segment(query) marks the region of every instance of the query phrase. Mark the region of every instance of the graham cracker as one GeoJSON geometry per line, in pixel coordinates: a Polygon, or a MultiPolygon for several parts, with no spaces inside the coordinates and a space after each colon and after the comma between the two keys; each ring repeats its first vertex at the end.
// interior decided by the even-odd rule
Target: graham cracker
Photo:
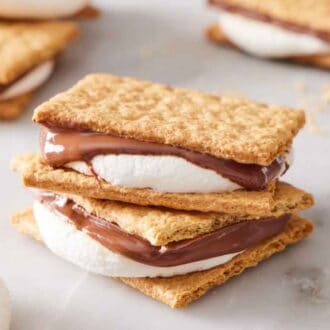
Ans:
{"type": "Polygon", "coordinates": [[[304,27],[329,34],[330,32],[330,23],[329,19],[330,15],[330,2],[326,0],[277,0],[209,0],[210,3],[230,11],[244,10],[250,16],[263,15],[267,20],[283,22],[291,25],[304,27]]]}
{"type": "Polygon", "coordinates": [[[231,159],[241,163],[253,163],[263,165],[269,165],[276,157],[289,149],[294,137],[305,122],[305,117],[303,111],[295,111],[288,108],[262,104],[243,99],[222,97],[187,89],[170,87],[165,85],[129,78],[117,77],[110,74],[90,74],[69,90],[54,97],[37,108],[32,119],[36,122],[52,126],[73,129],[81,129],[133,138],[139,140],[178,146],[222,158],[231,159]]]}
{"type": "MultiPolygon", "coordinates": [[[[328,54],[312,55],[296,56],[285,58],[287,60],[300,64],[305,64],[314,65],[321,68],[330,69],[330,53],[328,54]]],[[[209,26],[206,30],[206,35],[209,39],[211,41],[215,43],[233,48],[240,49],[232,43],[220,29],[217,23],[213,25],[209,26]]]]}
{"type": "Polygon", "coordinates": [[[26,108],[30,101],[33,95],[33,93],[27,93],[12,99],[4,101],[0,101],[0,120],[13,120],[20,116],[26,108]]]}
{"type": "MultiPolygon", "coordinates": [[[[106,220],[117,224],[128,233],[137,235],[149,241],[151,245],[156,246],[166,245],[172,242],[193,238],[197,236],[221,229],[226,226],[243,221],[255,220],[261,218],[258,216],[232,215],[221,213],[207,213],[180,211],[164,208],[148,207],[118,202],[87,198],[75,195],[64,194],[89,213],[106,220]]],[[[277,217],[287,213],[296,213],[313,205],[313,196],[286,183],[279,182],[276,188],[274,199],[274,209],[262,217],[276,216],[277,217]]]]}
{"type": "Polygon", "coordinates": [[[0,56],[1,60],[0,73],[0,84],[7,84],[12,82],[39,64],[55,57],[71,40],[77,36],[79,29],[77,24],[67,21],[51,21],[47,22],[0,22],[0,56]]]}
{"type": "Polygon", "coordinates": [[[194,193],[163,193],[148,189],[127,188],[113,185],[102,180],[98,180],[93,176],[89,176],[82,174],[70,169],[55,169],[44,163],[39,155],[34,153],[28,153],[15,157],[11,163],[11,169],[20,173],[22,181],[25,186],[58,192],[79,195],[90,198],[116,200],[141,205],[148,205],[169,207],[173,209],[198,211],[205,212],[218,212],[232,214],[257,215],[261,216],[270,212],[274,203],[273,199],[275,184],[274,180],[269,186],[268,190],[264,191],[253,191],[239,190],[231,192],[202,194],[194,193]]]}
{"type": "MultiPolygon", "coordinates": [[[[241,273],[246,269],[255,266],[272,255],[283,250],[289,245],[296,243],[309,235],[313,229],[313,224],[307,220],[295,215],[288,223],[283,232],[261,243],[255,247],[248,249],[223,265],[204,271],[192,273],[186,275],[176,276],[169,278],[119,278],[117,279],[149,296],[173,308],[185,307],[202,296],[213,287],[221,285],[231,278],[241,273]]],[[[18,231],[35,239],[41,241],[37,226],[34,220],[32,211],[31,209],[15,214],[12,219],[12,223],[18,231]]]]}

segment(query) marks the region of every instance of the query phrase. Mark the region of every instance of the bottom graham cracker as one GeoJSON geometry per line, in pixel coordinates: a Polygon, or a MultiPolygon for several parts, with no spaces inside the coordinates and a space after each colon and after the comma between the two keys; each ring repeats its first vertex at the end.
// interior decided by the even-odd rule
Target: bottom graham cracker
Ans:
{"type": "Polygon", "coordinates": [[[33,93],[27,93],[12,99],[3,101],[0,101],[0,120],[13,120],[20,116],[24,111],[26,108],[32,97],[33,93]]]}
{"type": "MultiPolygon", "coordinates": [[[[289,245],[293,244],[307,237],[313,231],[313,224],[309,221],[294,215],[285,228],[283,232],[266,241],[253,248],[247,250],[223,265],[204,271],[198,272],[167,278],[115,278],[159,301],[168,305],[173,308],[185,307],[203,295],[209,290],[224,283],[232,277],[241,273],[247,268],[256,266],[260,262],[266,259],[272,255],[283,250],[289,245]]],[[[12,224],[18,231],[39,241],[42,241],[34,219],[32,209],[28,209],[15,214],[12,218],[12,224]]]]}
{"type": "MultiPolygon", "coordinates": [[[[318,55],[307,55],[295,56],[287,58],[287,60],[297,63],[303,64],[307,64],[316,66],[327,69],[330,69],[330,54],[322,54],[318,55]]],[[[214,23],[214,25],[208,27],[205,32],[208,39],[215,43],[219,44],[233,48],[237,48],[227,37],[220,29],[218,25],[214,23]]]]}

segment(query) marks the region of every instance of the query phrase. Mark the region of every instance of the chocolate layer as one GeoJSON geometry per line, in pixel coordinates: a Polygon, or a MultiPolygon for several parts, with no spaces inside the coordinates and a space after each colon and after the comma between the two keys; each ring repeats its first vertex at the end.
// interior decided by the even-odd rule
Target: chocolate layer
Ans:
{"type": "MultiPolygon", "coordinates": [[[[240,15],[257,20],[276,25],[283,28],[294,32],[306,34],[314,36],[327,42],[330,42],[330,31],[326,31],[312,28],[313,27],[297,24],[276,18],[267,14],[261,13],[255,10],[227,3],[227,1],[223,0],[208,0],[211,5],[214,5],[226,11],[239,14],[240,15]]],[[[297,5],[299,2],[297,0],[297,5]]]]}
{"type": "Polygon", "coordinates": [[[120,228],[117,224],[95,216],[89,213],[84,209],[66,197],[46,192],[41,192],[39,196],[39,201],[49,208],[52,212],[56,212],[66,221],[76,226],[77,229],[84,232],[110,250],[144,264],[161,267],[166,267],[175,266],[216,257],[227,254],[239,252],[256,245],[264,240],[269,238],[281,232],[291,216],[287,214],[278,218],[274,217],[269,217],[261,219],[244,221],[228,226],[216,231],[199,236],[195,238],[172,243],[165,246],[153,246],[146,240],[136,235],[130,234],[120,228]]]}
{"type": "Polygon", "coordinates": [[[112,136],[106,134],[50,129],[42,126],[40,136],[40,144],[41,152],[45,161],[50,165],[54,167],[60,167],[72,161],[86,161],[88,164],[94,156],[101,154],[127,154],[150,155],[169,155],[181,157],[192,163],[204,168],[209,169],[247,189],[256,191],[266,189],[270,181],[279,177],[287,166],[285,156],[280,156],[275,159],[272,164],[268,166],[264,166],[253,164],[243,164],[230,160],[217,158],[207,154],[197,152],[174,146],[140,141],[132,139],[112,136]]]}

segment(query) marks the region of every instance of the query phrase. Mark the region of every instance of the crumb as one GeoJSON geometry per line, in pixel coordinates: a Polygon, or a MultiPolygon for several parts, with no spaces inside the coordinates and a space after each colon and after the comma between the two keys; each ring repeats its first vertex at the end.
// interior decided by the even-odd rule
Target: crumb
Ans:
{"type": "Polygon", "coordinates": [[[300,82],[295,85],[295,89],[299,92],[298,107],[304,109],[306,116],[306,124],[307,128],[312,134],[321,135],[325,132],[324,128],[320,126],[321,119],[318,117],[327,110],[330,105],[330,86],[324,86],[323,91],[315,93],[315,91],[309,91],[305,82],[300,82]]]}
{"type": "Polygon", "coordinates": [[[304,269],[300,268],[293,268],[285,273],[285,280],[290,284],[296,289],[299,296],[299,300],[302,299],[308,300],[311,303],[316,304],[320,304],[328,302],[328,298],[324,290],[324,283],[328,281],[326,281],[326,273],[321,269],[312,267],[304,269]]]}
{"type": "Polygon", "coordinates": [[[311,114],[307,113],[306,114],[306,119],[307,129],[312,133],[318,135],[322,135],[324,133],[323,129],[319,126],[315,119],[311,114]]]}
{"type": "Polygon", "coordinates": [[[326,86],[323,91],[322,98],[322,99],[324,103],[324,104],[329,105],[330,105],[330,86],[326,86]]]}
{"type": "Polygon", "coordinates": [[[305,83],[306,82],[299,82],[295,85],[295,89],[299,92],[303,93],[306,92],[307,88],[307,87],[305,83]]]}

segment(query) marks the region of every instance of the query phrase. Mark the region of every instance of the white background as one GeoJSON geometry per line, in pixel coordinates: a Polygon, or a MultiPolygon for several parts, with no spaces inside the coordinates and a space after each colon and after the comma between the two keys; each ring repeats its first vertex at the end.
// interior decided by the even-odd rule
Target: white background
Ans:
{"type": "Polygon", "coordinates": [[[114,0],[97,3],[102,6],[103,14],[99,20],[82,23],[81,37],[64,53],[52,78],[35,96],[33,103],[24,116],[14,123],[0,123],[0,202],[0,273],[10,289],[13,303],[12,330],[89,329],[204,329],[328,329],[330,320],[330,227],[328,219],[330,194],[330,108],[318,113],[323,88],[330,83],[329,71],[277,62],[270,62],[254,59],[245,55],[210,44],[203,36],[203,28],[216,20],[215,10],[209,9],[203,1],[182,1],[132,1],[114,0]],[[30,205],[31,198],[28,192],[22,188],[17,175],[9,172],[8,163],[14,154],[38,149],[38,127],[30,122],[33,108],[58,92],[66,89],[87,73],[100,71],[122,75],[129,75],[174,85],[191,87],[218,93],[235,93],[264,102],[294,106],[305,106],[317,124],[305,129],[295,141],[295,163],[286,176],[287,180],[315,194],[317,205],[305,214],[316,222],[317,228],[311,238],[217,288],[184,310],[173,310],[116,281],[86,273],[53,255],[42,246],[15,232],[9,224],[10,214],[30,205]],[[304,83],[307,89],[301,92],[304,83]]]}

